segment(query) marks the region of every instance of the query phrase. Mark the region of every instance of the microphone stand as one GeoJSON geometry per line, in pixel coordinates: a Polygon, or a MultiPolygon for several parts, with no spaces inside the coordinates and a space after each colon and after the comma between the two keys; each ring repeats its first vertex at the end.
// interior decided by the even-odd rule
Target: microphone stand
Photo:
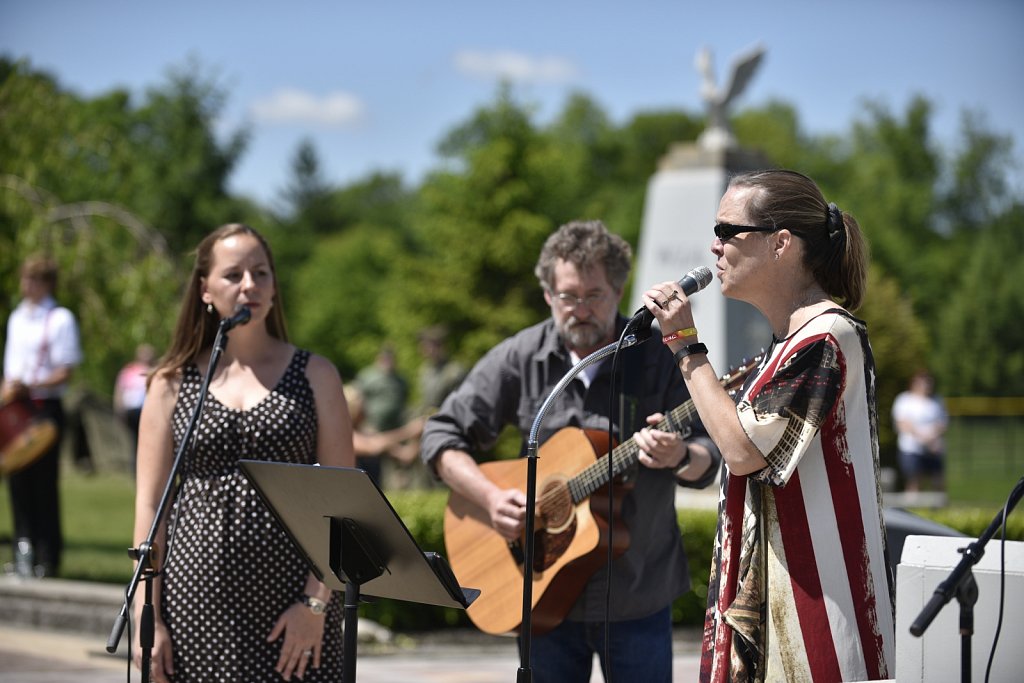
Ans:
{"type": "Polygon", "coordinates": [[[115,653],[128,620],[129,610],[140,581],[145,581],[144,600],[139,625],[141,657],[141,679],[143,683],[150,682],[150,666],[154,641],[155,620],[152,583],[159,574],[158,549],[155,540],[161,522],[173,497],[179,488],[178,479],[186,451],[192,444],[199,419],[202,413],[211,378],[228,341],[227,332],[233,326],[229,320],[221,320],[213,345],[206,375],[203,380],[199,395],[185,434],[180,443],[176,454],[150,529],[146,538],[138,547],[129,549],[129,555],[138,562],[126,590],[124,602],[107,642],[106,649],[108,653],[115,653]]]}
{"type": "Polygon", "coordinates": [[[920,638],[938,613],[955,595],[960,606],[960,616],[959,623],[961,638],[961,681],[969,683],[971,679],[971,639],[974,629],[974,606],[978,598],[978,589],[971,569],[984,555],[986,544],[1005,522],[1006,517],[1011,513],[1024,494],[1024,478],[1022,478],[1011,492],[1005,507],[993,519],[989,526],[978,539],[959,551],[963,557],[947,578],[938,585],[931,598],[910,626],[910,634],[920,638]]]}
{"type": "Polygon", "coordinates": [[[530,658],[532,639],[532,581],[533,577],[536,482],[537,473],[538,435],[543,419],[553,402],[582,370],[620,349],[637,345],[650,337],[650,329],[636,330],[631,334],[627,334],[620,343],[614,342],[590,354],[570,369],[556,385],[540,407],[531,427],[527,445],[527,474],[524,571],[523,580],[523,597],[520,651],[520,666],[517,673],[517,683],[531,683],[533,679],[530,658]]]}

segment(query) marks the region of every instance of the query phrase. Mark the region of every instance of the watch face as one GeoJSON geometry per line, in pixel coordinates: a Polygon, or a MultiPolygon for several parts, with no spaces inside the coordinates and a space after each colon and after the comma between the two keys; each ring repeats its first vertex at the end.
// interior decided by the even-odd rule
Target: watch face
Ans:
{"type": "Polygon", "coordinates": [[[324,614],[327,604],[323,601],[309,596],[304,596],[303,602],[307,605],[314,614],[324,614]]]}

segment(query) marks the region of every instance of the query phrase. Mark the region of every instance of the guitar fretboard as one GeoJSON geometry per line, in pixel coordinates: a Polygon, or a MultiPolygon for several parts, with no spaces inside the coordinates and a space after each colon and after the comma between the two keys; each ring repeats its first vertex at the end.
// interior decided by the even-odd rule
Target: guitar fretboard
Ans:
{"type": "MultiPolygon", "coordinates": [[[[607,454],[569,480],[568,487],[574,503],[577,504],[591,495],[609,481],[607,454]]],[[[697,411],[691,399],[668,413],[664,419],[654,427],[659,430],[683,433],[697,421],[697,411]]],[[[632,438],[613,449],[611,453],[612,463],[612,478],[619,476],[638,462],[639,446],[632,438]]]]}

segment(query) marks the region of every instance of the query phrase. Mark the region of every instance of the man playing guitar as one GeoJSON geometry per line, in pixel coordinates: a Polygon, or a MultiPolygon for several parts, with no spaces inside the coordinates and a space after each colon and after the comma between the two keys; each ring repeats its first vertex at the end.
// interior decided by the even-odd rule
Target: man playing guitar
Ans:
{"type": "MultiPolygon", "coordinates": [[[[631,435],[637,450],[633,466],[620,477],[629,483],[615,495],[623,530],[615,530],[613,542],[620,555],[613,561],[608,616],[611,622],[610,662],[605,661],[604,629],[607,587],[606,550],[594,549],[597,561],[581,572],[577,561],[565,567],[580,579],[565,613],[533,621],[532,662],[536,682],[589,682],[593,655],[598,653],[606,679],[609,667],[614,680],[672,681],[671,602],[691,586],[674,507],[676,486],[705,487],[716,478],[721,454],[697,423],[690,436],[666,427],[665,415],[689,398],[666,346],[653,341],[622,352],[613,426],[618,434],[631,435]]],[[[487,476],[474,457],[492,448],[505,425],[518,427],[524,442],[539,408],[561,378],[586,355],[615,341],[626,322],[618,310],[631,265],[630,246],[596,221],[565,224],[546,241],[535,269],[552,317],[510,337],[488,352],[424,427],[421,457],[461,500],[466,501],[487,532],[503,540],[497,553],[514,566],[523,560],[518,552],[525,521],[525,475],[498,482],[487,476]]],[[[606,359],[580,373],[551,407],[538,439],[543,444],[566,428],[581,428],[591,435],[608,432],[612,363],[606,359]]],[[[592,498],[574,496],[569,517],[539,512],[537,537],[568,528],[572,537],[605,535],[603,514],[609,506],[595,494],[592,498]]],[[[512,573],[506,589],[484,590],[469,614],[481,629],[489,593],[521,596],[522,571],[512,573]]],[[[557,495],[558,482],[577,474],[581,467],[578,460],[565,466],[564,476],[538,477],[538,499],[557,495]]],[[[560,552],[559,546],[539,552],[538,580],[549,583],[554,569],[544,561],[560,552]]],[[[479,587],[459,566],[449,537],[449,558],[461,582],[479,587]]],[[[494,632],[519,628],[518,615],[514,606],[507,629],[499,616],[494,632]]],[[[591,465],[608,450],[600,444],[582,462],[591,465]]],[[[498,563],[480,568],[480,579],[497,571],[498,563]]],[[[559,594],[567,590],[565,582],[557,584],[559,594]]],[[[542,451],[545,468],[551,459],[542,451]]]]}

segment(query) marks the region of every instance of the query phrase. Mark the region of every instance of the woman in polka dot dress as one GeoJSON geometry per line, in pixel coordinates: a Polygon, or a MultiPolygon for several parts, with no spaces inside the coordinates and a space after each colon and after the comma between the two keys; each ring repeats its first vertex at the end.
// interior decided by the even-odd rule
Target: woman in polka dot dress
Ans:
{"type": "MultiPolygon", "coordinates": [[[[287,339],[271,251],[262,236],[248,226],[229,223],[201,241],[170,349],[154,372],[141,416],[134,539],[137,546],[148,534],[176,452],[196,404],[220,319],[244,304],[252,311],[250,323],[234,328],[209,385],[194,450],[186,455],[182,485],[168,523],[162,524],[155,542],[164,551],[170,527],[171,544],[161,577],[155,582],[156,628],[151,668],[153,681],[281,681],[296,677],[305,681],[339,681],[342,669],[341,600],[316,579],[238,469],[238,459],[254,459],[354,467],[351,422],[338,371],[328,360],[292,346],[287,339]]],[[[137,624],[142,605],[141,589],[133,607],[137,624]]],[[[141,662],[136,634],[136,666],[141,662]]]]}

